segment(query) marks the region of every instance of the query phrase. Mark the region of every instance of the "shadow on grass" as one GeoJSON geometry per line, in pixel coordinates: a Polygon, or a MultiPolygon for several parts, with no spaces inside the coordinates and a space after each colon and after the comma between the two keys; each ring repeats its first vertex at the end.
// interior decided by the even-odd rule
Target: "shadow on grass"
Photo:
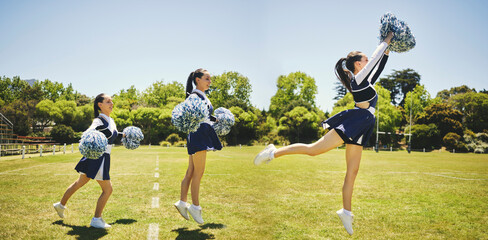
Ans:
{"type": "Polygon", "coordinates": [[[172,232],[177,232],[179,235],[174,239],[179,240],[200,240],[211,239],[215,239],[215,237],[213,234],[209,233],[202,232],[202,230],[207,229],[222,229],[226,227],[226,226],[222,224],[212,223],[206,223],[208,224],[201,225],[199,229],[190,230],[187,228],[180,228],[172,230],[172,232]]]}
{"type": "MultiPolygon", "coordinates": [[[[59,225],[72,228],[71,230],[66,233],[71,236],[76,236],[76,239],[82,240],[99,239],[103,237],[109,233],[106,229],[102,229],[85,226],[81,226],[71,225],[64,223],[63,220],[59,220],[52,223],[54,225],[59,225]]],[[[137,221],[133,219],[119,219],[112,223],[108,223],[111,225],[120,224],[131,224],[137,221]]]]}

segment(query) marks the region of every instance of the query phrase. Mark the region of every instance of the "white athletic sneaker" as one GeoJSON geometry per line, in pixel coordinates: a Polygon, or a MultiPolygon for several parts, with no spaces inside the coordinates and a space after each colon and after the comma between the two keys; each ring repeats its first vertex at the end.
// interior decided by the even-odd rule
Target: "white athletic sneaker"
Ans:
{"type": "Polygon", "coordinates": [[[92,218],[90,225],[91,227],[100,228],[109,228],[112,226],[108,224],[101,218],[92,218]]]}
{"type": "Polygon", "coordinates": [[[174,205],[181,215],[183,217],[187,220],[189,220],[188,209],[190,206],[190,204],[189,203],[185,203],[180,200],[174,204],[174,205]]]}
{"type": "Polygon", "coordinates": [[[59,202],[56,203],[54,203],[53,206],[56,211],[61,218],[64,218],[64,210],[67,208],[65,207],[59,202]]]}
{"type": "Polygon", "coordinates": [[[188,211],[191,215],[192,217],[197,223],[202,224],[204,223],[204,221],[202,217],[202,210],[197,209],[194,205],[191,205],[188,209],[188,211]]]}
{"type": "Polygon", "coordinates": [[[264,162],[269,163],[273,158],[272,154],[276,149],[276,147],[272,144],[270,144],[255,157],[254,162],[255,165],[259,165],[263,163],[264,162]]]}
{"type": "Polygon", "coordinates": [[[354,215],[349,215],[344,212],[343,209],[341,209],[336,212],[341,220],[345,228],[348,233],[348,234],[352,235],[353,233],[352,225],[353,221],[353,219],[354,215]]]}

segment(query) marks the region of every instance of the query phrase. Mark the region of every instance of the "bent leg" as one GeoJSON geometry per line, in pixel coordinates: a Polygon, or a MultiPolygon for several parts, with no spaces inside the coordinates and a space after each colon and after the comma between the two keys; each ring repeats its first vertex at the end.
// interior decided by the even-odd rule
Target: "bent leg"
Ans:
{"type": "Polygon", "coordinates": [[[351,212],[351,206],[353,189],[355,180],[358,173],[363,147],[358,145],[350,144],[346,144],[346,157],[347,169],[343,187],[342,191],[343,199],[343,208],[351,212]]]}
{"type": "Polygon", "coordinates": [[[274,155],[275,158],[280,157],[285,155],[296,154],[306,154],[312,156],[318,155],[324,153],[341,145],[344,143],[343,139],[339,135],[333,128],[328,133],[315,143],[309,144],[296,143],[282,148],[277,149],[274,155]]]}
{"type": "Polygon", "coordinates": [[[199,206],[199,191],[200,183],[204,173],[205,168],[206,156],[206,151],[204,150],[205,151],[200,151],[196,153],[192,156],[193,158],[193,167],[194,165],[193,174],[191,180],[191,188],[192,204],[198,206],[199,206]]]}
{"type": "Polygon", "coordinates": [[[101,217],[103,210],[109,198],[112,193],[113,189],[112,190],[112,185],[110,180],[97,180],[102,189],[102,193],[98,199],[95,213],[95,217],[97,218],[101,217]]]}
{"type": "Polygon", "coordinates": [[[68,187],[63,196],[60,202],[63,206],[65,206],[70,197],[80,188],[86,184],[90,179],[84,174],[80,174],[79,178],[72,184],[68,187]]]}
{"type": "Polygon", "coordinates": [[[189,164],[185,175],[184,178],[181,183],[181,189],[180,200],[184,202],[187,202],[187,197],[190,185],[192,179],[194,167],[192,154],[189,157],[189,164]]]}

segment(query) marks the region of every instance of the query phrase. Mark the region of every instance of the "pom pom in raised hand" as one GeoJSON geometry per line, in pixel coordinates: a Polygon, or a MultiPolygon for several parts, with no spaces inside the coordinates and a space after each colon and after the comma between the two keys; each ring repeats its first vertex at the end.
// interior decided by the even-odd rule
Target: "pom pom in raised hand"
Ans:
{"type": "Polygon", "coordinates": [[[391,13],[386,13],[381,17],[380,22],[381,23],[380,28],[380,41],[384,40],[389,32],[393,32],[394,35],[390,43],[388,48],[392,51],[399,52],[405,52],[410,50],[414,48],[416,44],[416,40],[409,27],[405,22],[400,20],[396,18],[396,16],[391,13]]]}
{"type": "Polygon", "coordinates": [[[173,109],[172,114],[172,122],[178,130],[187,133],[193,132],[197,131],[199,127],[201,122],[205,121],[208,117],[209,113],[206,103],[204,101],[194,94],[191,94],[185,101],[179,104],[173,109]]]}
{"type": "Polygon", "coordinates": [[[89,159],[98,159],[105,151],[108,144],[108,140],[104,134],[96,130],[89,130],[85,132],[84,132],[80,140],[79,149],[80,153],[85,157],[89,159]]]}
{"type": "Polygon", "coordinates": [[[124,146],[128,149],[134,150],[140,146],[140,141],[144,140],[144,136],[140,128],[133,126],[128,126],[130,127],[126,127],[123,131],[124,137],[122,138],[122,142],[124,146]]]}
{"type": "Polygon", "coordinates": [[[235,122],[235,120],[234,116],[231,111],[225,108],[221,107],[217,109],[216,109],[214,113],[218,121],[213,125],[213,127],[217,135],[222,136],[228,134],[230,131],[235,122]]]}

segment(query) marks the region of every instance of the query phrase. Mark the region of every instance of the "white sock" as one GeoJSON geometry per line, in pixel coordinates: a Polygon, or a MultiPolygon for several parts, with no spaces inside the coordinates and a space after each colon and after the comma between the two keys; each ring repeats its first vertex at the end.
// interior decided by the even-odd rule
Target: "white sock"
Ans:
{"type": "Polygon", "coordinates": [[[66,208],[64,204],[63,206],[61,203],[59,203],[63,210],[64,209],[66,208]]]}
{"type": "Polygon", "coordinates": [[[100,216],[99,218],[93,217],[93,220],[100,220],[101,218],[100,216]]]}
{"type": "Polygon", "coordinates": [[[191,207],[194,209],[198,210],[202,210],[201,206],[197,206],[192,204],[191,207]]]}
{"type": "Polygon", "coordinates": [[[346,215],[351,216],[352,216],[352,212],[345,209],[343,209],[343,211],[346,215]]]}
{"type": "Polygon", "coordinates": [[[187,204],[187,203],[181,200],[180,199],[177,203],[177,205],[182,206],[186,206],[187,204]]]}

